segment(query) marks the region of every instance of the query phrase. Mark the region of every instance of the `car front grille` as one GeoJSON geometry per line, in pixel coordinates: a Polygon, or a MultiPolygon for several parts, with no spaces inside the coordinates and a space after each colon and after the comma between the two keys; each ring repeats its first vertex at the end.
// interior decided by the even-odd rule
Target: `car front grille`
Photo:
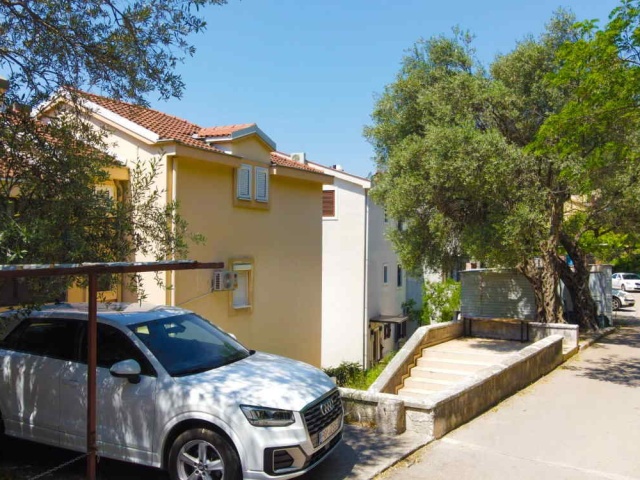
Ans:
{"type": "Polygon", "coordinates": [[[307,430],[312,441],[314,448],[318,446],[319,442],[319,434],[323,429],[329,425],[335,420],[343,415],[343,410],[342,403],[339,391],[336,389],[307,407],[302,411],[307,430]]]}

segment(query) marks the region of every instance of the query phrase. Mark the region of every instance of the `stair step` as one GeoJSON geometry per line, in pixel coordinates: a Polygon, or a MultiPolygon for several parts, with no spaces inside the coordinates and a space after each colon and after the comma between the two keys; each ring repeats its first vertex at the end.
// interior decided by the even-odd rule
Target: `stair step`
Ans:
{"type": "Polygon", "coordinates": [[[458,382],[453,381],[449,381],[433,379],[428,379],[419,377],[415,377],[411,376],[411,377],[404,379],[404,386],[410,388],[426,389],[431,390],[438,391],[446,389],[453,385],[454,385],[458,382]]]}
{"type": "Polygon", "coordinates": [[[414,377],[443,380],[451,381],[455,382],[460,381],[470,376],[472,372],[454,369],[434,368],[430,366],[416,366],[411,369],[410,374],[413,378],[414,377]]]}
{"type": "Polygon", "coordinates": [[[424,399],[434,395],[438,391],[433,391],[421,389],[404,387],[399,389],[397,395],[401,397],[409,398],[413,398],[424,399]]]}
{"type": "Polygon", "coordinates": [[[495,363],[504,358],[504,354],[495,354],[483,352],[461,351],[438,349],[430,350],[428,347],[422,350],[422,357],[425,358],[452,359],[457,360],[465,360],[483,362],[495,363]]]}
{"type": "Polygon", "coordinates": [[[442,358],[431,356],[426,358],[422,357],[417,360],[416,364],[421,367],[429,367],[468,371],[475,371],[495,364],[499,362],[474,361],[463,359],[442,358]]]}

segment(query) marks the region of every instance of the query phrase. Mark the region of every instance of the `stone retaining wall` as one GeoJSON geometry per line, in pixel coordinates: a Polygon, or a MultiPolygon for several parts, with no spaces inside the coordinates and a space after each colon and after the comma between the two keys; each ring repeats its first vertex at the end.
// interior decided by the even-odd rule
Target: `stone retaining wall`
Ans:
{"type": "Polygon", "coordinates": [[[376,392],[341,389],[347,421],[364,423],[375,425],[378,430],[390,433],[401,433],[405,429],[423,434],[430,438],[439,438],[455,428],[469,421],[501,401],[545,375],[561,364],[563,360],[562,348],[563,336],[553,335],[543,339],[504,359],[501,364],[482,370],[468,380],[423,401],[404,399],[395,395],[376,392]]]}

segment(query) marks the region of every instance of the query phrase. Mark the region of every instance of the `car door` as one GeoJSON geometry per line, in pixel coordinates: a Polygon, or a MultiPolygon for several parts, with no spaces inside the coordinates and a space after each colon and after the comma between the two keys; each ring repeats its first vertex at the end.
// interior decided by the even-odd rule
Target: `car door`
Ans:
{"type": "MultiPolygon", "coordinates": [[[[97,438],[99,454],[113,458],[146,462],[151,454],[155,415],[156,377],[155,371],[147,359],[125,332],[113,326],[100,323],[98,327],[97,409],[97,438]],[[134,359],[141,365],[142,372],[139,383],[133,383],[126,379],[113,377],[109,370],[112,365],[120,361],[134,359]]],[[[80,338],[80,362],[68,362],[61,374],[61,423],[62,427],[61,444],[70,448],[83,449],[86,444],[87,375],[86,354],[86,332],[80,338]]]]}
{"type": "Polygon", "coordinates": [[[68,319],[42,318],[26,319],[6,337],[1,346],[0,403],[7,433],[19,437],[54,445],[59,445],[60,411],[60,390],[59,386],[61,370],[67,361],[74,356],[74,340],[78,332],[76,323],[68,319]]]}
{"type": "Polygon", "coordinates": [[[612,277],[612,288],[620,289],[620,281],[619,274],[613,274],[612,277]]]}

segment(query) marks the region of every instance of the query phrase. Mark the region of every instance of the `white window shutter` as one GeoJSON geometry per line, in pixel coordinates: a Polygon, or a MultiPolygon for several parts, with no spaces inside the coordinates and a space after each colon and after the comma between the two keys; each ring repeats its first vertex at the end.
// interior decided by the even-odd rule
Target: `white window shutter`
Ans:
{"type": "Polygon", "coordinates": [[[236,194],[239,199],[251,200],[251,166],[247,165],[241,165],[237,170],[237,192],[236,194]]]}
{"type": "Polygon", "coordinates": [[[255,167],[255,184],[256,186],[255,199],[260,202],[268,202],[269,196],[269,169],[262,167],[255,167]]]}

